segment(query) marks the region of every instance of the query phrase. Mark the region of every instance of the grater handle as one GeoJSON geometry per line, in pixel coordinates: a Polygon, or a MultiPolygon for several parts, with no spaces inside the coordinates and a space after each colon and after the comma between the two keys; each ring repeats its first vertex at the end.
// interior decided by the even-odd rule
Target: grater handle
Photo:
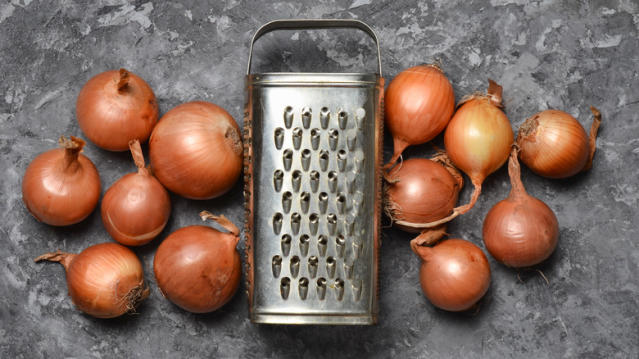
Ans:
{"type": "Polygon", "coordinates": [[[253,47],[254,43],[263,35],[272,31],[286,29],[314,29],[337,28],[354,28],[359,29],[367,33],[375,42],[377,52],[378,68],[378,75],[382,78],[382,73],[381,56],[378,38],[372,28],[365,23],[359,20],[349,19],[287,19],[283,20],[275,20],[267,23],[258,29],[251,40],[248,60],[247,75],[250,75],[253,47]]]}

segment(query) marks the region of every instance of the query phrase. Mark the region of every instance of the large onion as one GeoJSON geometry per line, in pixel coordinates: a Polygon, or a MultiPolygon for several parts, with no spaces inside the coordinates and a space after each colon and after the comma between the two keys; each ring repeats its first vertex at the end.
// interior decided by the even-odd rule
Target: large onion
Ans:
{"type": "Polygon", "coordinates": [[[129,145],[135,163],[138,169],[137,173],[131,173],[127,174],[114,183],[106,192],[102,201],[101,212],[103,224],[111,236],[117,241],[125,245],[138,246],[148,243],[160,233],[168,222],[171,210],[170,198],[166,190],[145,166],[142,150],[138,140],[132,140],[129,145]]]}
{"type": "Polygon", "coordinates": [[[236,249],[239,239],[239,229],[231,222],[223,216],[215,216],[203,210],[200,214],[203,220],[210,219],[214,220],[230,233],[224,233],[207,226],[190,226],[182,228],[170,234],[159,246],[154,259],[154,271],[158,285],[165,297],[178,306],[188,311],[196,313],[204,313],[213,311],[219,308],[229,301],[238,289],[241,276],[241,263],[239,254],[236,249]]]}
{"type": "Polygon", "coordinates": [[[405,70],[398,74],[391,82],[386,91],[384,100],[386,128],[392,133],[394,144],[394,155],[385,167],[389,168],[395,163],[406,147],[424,143],[431,140],[444,130],[454,112],[455,100],[453,89],[448,79],[440,68],[435,65],[420,65],[405,70]]]}
{"type": "Polygon", "coordinates": [[[419,232],[426,228],[436,227],[440,220],[450,215],[457,202],[459,192],[463,186],[463,179],[459,172],[453,166],[446,154],[442,152],[431,159],[409,159],[402,162],[391,170],[387,176],[389,181],[385,193],[385,211],[397,227],[410,232],[419,232]]]}
{"type": "Polygon", "coordinates": [[[220,196],[226,192],[235,184],[242,170],[243,147],[238,126],[230,115],[218,105],[200,101],[180,105],[167,112],[158,123],[150,138],[150,159],[152,168],[159,181],[170,190],[185,197],[193,199],[208,199],[220,196]]]}
{"type": "Polygon", "coordinates": [[[536,173],[542,176],[552,178],[566,178],[591,168],[596,146],[596,138],[601,121],[601,115],[597,108],[590,106],[594,116],[589,137],[579,122],[568,113],[556,110],[546,110],[538,113],[529,118],[522,124],[518,133],[517,143],[521,150],[520,155],[522,162],[536,173]]]}
{"type": "Polygon", "coordinates": [[[97,171],[90,159],[80,153],[86,142],[71,135],[71,139],[60,138],[59,143],[62,148],[50,150],[39,155],[29,164],[23,178],[22,185],[22,195],[24,203],[31,214],[40,221],[55,226],[64,226],[78,223],[87,217],[97,205],[100,195],[100,179],[97,171]]]}
{"type": "Polygon", "coordinates": [[[76,114],[79,125],[87,138],[100,148],[113,151],[127,151],[129,141],[137,139],[144,143],[148,138],[158,119],[158,108],[155,96],[149,86],[143,79],[124,69],[102,72],[89,80],[82,89],[78,97],[76,105],[76,114]]]}
{"type": "Polygon", "coordinates": [[[520,167],[517,158],[517,147],[512,150],[508,167],[512,189],[509,196],[496,204],[488,213],[483,223],[483,240],[489,253],[498,261],[508,266],[518,268],[536,265],[549,257],[557,246],[559,232],[558,221],[553,211],[542,201],[529,195],[522,184],[520,176],[520,167]]]}
{"type": "Polygon", "coordinates": [[[487,95],[474,95],[463,101],[461,106],[454,115],[447,128],[444,136],[446,151],[456,167],[460,169],[468,175],[474,186],[474,190],[469,203],[454,209],[454,213],[447,219],[449,220],[460,214],[465,213],[474,206],[481,192],[482,183],[486,177],[501,167],[508,158],[513,141],[513,132],[507,117],[500,109],[502,97],[502,87],[490,80],[487,95]]]}
{"type": "Polygon", "coordinates": [[[65,268],[69,293],[72,301],[78,309],[92,316],[100,318],[110,318],[117,317],[128,312],[134,312],[139,303],[150,295],[144,280],[142,265],[137,257],[130,249],[115,243],[103,243],[90,246],[78,254],[66,253],[59,251],[45,254],[35,259],[36,262],[43,261],[59,262],[65,268]]]}
{"type": "Polygon", "coordinates": [[[411,248],[423,261],[420,270],[420,281],[424,295],[437,307],[449,311],[462,311],[470,309],[484,296],[490,285],[490,268],[487,258],[480,248],[468,241],[460,239],[448,239],[440,242],[431,247],[423,246],[437,242],[443,234],[443,230],[430,230],[428,239],[424,234],[411,241],[411,248]]]}

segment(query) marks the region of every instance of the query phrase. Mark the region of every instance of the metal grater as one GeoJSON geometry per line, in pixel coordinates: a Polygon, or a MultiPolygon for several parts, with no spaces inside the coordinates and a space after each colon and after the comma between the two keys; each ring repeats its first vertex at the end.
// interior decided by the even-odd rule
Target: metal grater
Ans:
{"type": "Polygon", "coordinates": [[[372,29],[359,20],[277,20],[264,25],[254,35],[250,48],[247,75],[247,99],[244,122],[247,274],[250,317],[254,323],[289,324],[373,324],[377,322],[378,261],[381,203],[381,179],[383,108],[383,82],[378,40],[372,29]],[[374,38],[378,55],[378,73],[272,73],[250,74],[253,43],[264,34],[279,29],[316,29],[321,28],[358,28],[374,38]]]}

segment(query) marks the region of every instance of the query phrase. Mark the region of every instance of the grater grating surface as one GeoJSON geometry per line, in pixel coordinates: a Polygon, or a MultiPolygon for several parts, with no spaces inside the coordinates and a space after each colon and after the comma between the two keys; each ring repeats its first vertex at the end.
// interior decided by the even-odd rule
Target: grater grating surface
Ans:
{"type": "MultiPolygon", "coordinates": [[[[377,318],[377,255],[380,218],[382,111],[383,81],[381,74],[249,73],[247,80],[248,97],[245,120],[245,190],[247,213],[247,273],[251,320],[260,323],[316,324],[373,324],[377,318]]],[[[375,36],[365,24],[352,20],[282,20],[267,24],[255,34],[254,41],[265,32],[280,28],[357,27],[375,36]]]]}

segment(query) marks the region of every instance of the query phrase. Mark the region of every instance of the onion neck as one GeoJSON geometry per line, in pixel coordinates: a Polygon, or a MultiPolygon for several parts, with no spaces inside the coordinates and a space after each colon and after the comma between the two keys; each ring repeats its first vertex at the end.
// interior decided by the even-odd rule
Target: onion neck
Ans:
{"type": "Polygon", "coordinates": [[[128,87],[129,83],[130,75],[129,71],[123,68],[122,67],[119,71],[119,79],[117,85],[118,94],[119,93],[124,93],[128,87]]]}
{"type": "Polygon", "coordinates": [[[487,95],[489,99],[491,104],[495,106],[500,108],[503,107],[502,100],[502,96],[503,90],[502,86],[501,86],[491,79],[489,79],[489,86],[487,90],[487,95]]]}
{"type": "Polygon", "coordinates": [[[72,136],[68,138],[61,136],[59,140],[59,145],[65,150],[64,154],[63,165],[63,171],[70,173],[77,171],[80,165],[78,161],[78,157],[83,148],[85,143],[82,139],[72,136]]]}
{"type": "Polygon", "coordinates": [[[393,168],[401,156],[403,152],[410,144],[401,138],[393,137],[394,148],[394,152],[393,155],[390,160],[387,164],[383,166],[383,169],[387,171],[393,168]]]}
{"type": "Polygon", "coordinates": [[[416,237],[416,239],[411,240],[410,245],[413,252],[419,256],[422,260],[426,262],[429,261],[432,256],[433,251],[432,247],[420,245],[416,237]]]}
{"type": "Polygon", "coordinates": [[[145,166],[145,162],[143,152],[139,140],[136,139],[129,141],[129,148],[133,159],[135,164],[138,169],[138,174],[143,175],[150,175],[149,170],[145,166]]]}
{"type": "Polygon", "coordinates": [[[593,114],[593,122],[590,129],[589,140],[589,156],[587,161],[582,171],[587,171],[591,168],[596,148],[596,139],[601,122],[601,114],[599,110],[592,105],[590,108],[593,114]]]}
{"type": "Polygon", "coordinates": [[[57,252],[52,252],[44,254],[34,259],[35,262],[46,261],[53,262],[57,262],[62,264],[66,271],[77,254],[63,252],[59,250],[55,251],[57,252]]]}
{"type": "Polygon", "coordinates": [[[516,144],[512,149],[509,160],[508,165],[508,169],[511,185],[511,189],[509,197],[514,198],[522,197],[523,196],[527,196],[527,193],[523,184],[521,180],[521,173],[520,165],[518,159],[519,148],[516,144]]]}
{"type": "Polygon", "coordinates": [[[233,223],[227,218],[223,215],[218,216],[211,213],[207,211],[201,211],[199,215],[203,221],[209,220],[213,220],[225,229],[234,236],[236,245],[240,239],[240,229],[233,223]]]}

